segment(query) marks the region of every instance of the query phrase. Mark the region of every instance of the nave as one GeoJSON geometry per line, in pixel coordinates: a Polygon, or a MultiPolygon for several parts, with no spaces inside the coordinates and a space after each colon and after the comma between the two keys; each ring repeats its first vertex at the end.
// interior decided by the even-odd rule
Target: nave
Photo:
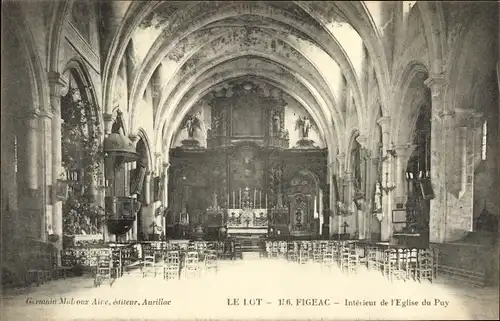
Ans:
{"type": "Polygon", "coordinates": [[[381,249],[371,252],[373,248],[343,242],[324,249],[304,250],[303,242],[267,242],[265,252],[242,252],[240,258],[197,246],[196,250],[164,250],[144,247],[143,258],[127,267],[109,264],[117,269],[108,275],[102,271],[102,262],[97,262],[97,268],[82,275],[56,279],[39,285],[20,289],[9,289],[2,297],[2,320],[53,320],[138,318],[147,319],[238,319],[251,317],[261,319],[333,319],[337,320],[366,319],[398,320],[407,319],[498,319],[498,294],[494,287],[477,287],[459,282],[443,275],[433,275],[429,278],[423,278],[418,271],[420,263],[412,271],[398,259],[396,264],[406,272],[404,277],[395,277],[396,271],[383,256],[378,258],[370,253],[390,253],[391,249],[381,249]],[[183,258],[175,276],[170,275],[173,253],[183,258]],[[365,259],[355,253],[367,248],[365,259]],[[353,253],[349,259],[342,253],[353,253]],[[196,257],[194,264],[188,257],[196,257]],[[422,306],[424,300],[428,300],[428,305],[422,306]],[[298,250],[293,249],[294,245],[300,245],[298,250]],[[381,304],[384,299],[388,305],[381,304]]]}
{"type": "Polygon", "coordinates": [[[160,319],[227,318],[360,319],[465,319],[498,318],[499,264],[500,180],[499,154],[500,30],[499,1],[232,1],[6,0],[2,2],[2,98],[0,114],[1,201],[0,286],[3,292],[2,320],[153,318],[160,319]],[[429,307],[381,307],[381,300],[409,305],[423,300],[429,294],[429,307]],[[248,307],[243,299],[268,299],[272,304],[248,307]],[[153,306],[127,306],[128,299],[152,301],[153,306]],[[99,307],[79,307],[79,300],[95,300],[99,307]],[[307,305],[295,306],[298,297],[307,305]],[[280,298],[291,305],[278,306],[280,298]],[[377,306],[362,305],[373,300],[377,306]],[[447,301],[448,308],[436,308],[447,301]]]}

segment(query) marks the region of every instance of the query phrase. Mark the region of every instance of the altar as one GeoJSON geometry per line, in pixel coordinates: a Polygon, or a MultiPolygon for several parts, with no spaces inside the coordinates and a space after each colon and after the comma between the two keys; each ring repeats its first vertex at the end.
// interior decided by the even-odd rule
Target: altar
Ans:
{"type": "Polygon", "coordinates": [[[185,234],[203,233],[203,239],[218,239],[228,236],[264,236],[268,235],[295,236],[315,236],[320,234],[320,214],[327,213],[330,187],[327,183],[327,150],[320,147],[324,145],[321,138],[314,132],[312,118],[302,106],[277,88],[267,88],[267,84],[246,82],[231,84],[231,94],[223,95],[217,91],[203,99],[199,106],[188,115],[175,140],[174,147],[170,151],[168,177],[168,196],[167,235],[177,235],[176,226],[186,217],[185,234]],[[204,124],[203,131],[201,126],[193,128],[193,124],[204,124]],[[189,140],[199,140],[196,145],[189,140]]]}
{"type": "Polygon", "coordinates": [[[266,208],[260,209],[253,209],[249,208],[247,209],[228,209],[228,213],[226,222],[227,230],[228,234],[234,235],[235,234],[267,234],[268,228],[269,227],[268,212],[266,208]]]}

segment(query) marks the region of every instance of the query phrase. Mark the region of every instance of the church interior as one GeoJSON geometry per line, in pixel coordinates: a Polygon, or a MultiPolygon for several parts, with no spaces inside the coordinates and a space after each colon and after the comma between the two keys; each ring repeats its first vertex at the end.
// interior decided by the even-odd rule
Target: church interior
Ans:
{"type": "Polygon", "coordinates": [[[3,320],[32,319],[46,320],[136,318],[234,319],[240,317],[326,319],[499,319],[499,178],[500,4],[496,2],[382,1],[83,1],[2,1],[1,204],[1,314],[3,320]]]}

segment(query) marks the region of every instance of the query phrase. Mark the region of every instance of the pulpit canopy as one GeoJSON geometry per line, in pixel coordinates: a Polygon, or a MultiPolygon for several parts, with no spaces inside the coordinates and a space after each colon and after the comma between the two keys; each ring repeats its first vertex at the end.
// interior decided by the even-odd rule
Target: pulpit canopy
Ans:
{"type": "Polygon", "coordinates": [[[103,146],[103,150],[106,155],[112,157],[121,157],[124,163],[132,162],[137,160],[139,156],[133,143],[128,137],[120,133],[112,133],[104,139],[103,146]]]}

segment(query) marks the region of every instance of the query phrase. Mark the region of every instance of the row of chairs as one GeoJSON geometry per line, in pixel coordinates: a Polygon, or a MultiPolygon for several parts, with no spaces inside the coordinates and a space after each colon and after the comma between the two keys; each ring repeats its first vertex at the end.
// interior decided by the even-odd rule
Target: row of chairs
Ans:
{"type": "Polygon", "coordinates": [[[392,281],[395,280],[401,280],[406,281],[410,280],[419,281],[427,280],[431,282],[436,279],[438,267],[437,264],[437,253],[432,249],[428,248],[424,249],[410,248],[391,248],[387,249],[371,248],[368,251],[367,265],[370,270],[381,271],[385,277],[392,281]]]}
{"type": "Polygon", "coordinates": [[[160,243],[160,246],[156,246],[146,243],[141,245],[144,259],[147,256],[155,256],[156,260],[161,259],[168,251],[178,251],[181,253],[193,252],[194,251],[198,253],[199,257],[203,259],[207,251],[215,251],[216,255],[218,259],[231,259],[242,258],[241,245],[239,242],[232,240],[228,240],[223,242],[205,242],[201,241],[197,242],[191,242],[188,244],[170,243],[166,242],[160,243]]]}
{"type": "Polygon", "coordinates": [[[206,250],[202,259],[197,251],[188,251],[183,256],[181,251],[173,250],[171,251],[166,251],[162,260],[158,261],[156,255],[149,255],[145,256],[141,269],[143,277],[151,276],[156,277],[158,273],[158,270],[162,271],[163,279],[167,280],[174,279],[180,279],[182,272],[186,278],[191,278],[199,276],[203,267],[206,272],[212,271],[216,272],[218,267],[217,254],[215,250],[206,250]]]}
{"type": "Polygon", "coordinates": [[[55,279],[62,278],[66,278],[72,268],[68,267],[60,266],[58,263],[59,256],[58,255],[58,251],[54,250],[47,252],[37,251],[33,251],[27,254],[29,257],[29,267],[26,274],[26,278],[25,283],[28,285],[34,284],[37,286],[55,279]]]}
{"type": "Polygon", "coordinates": [[[333,241],[267,241],[265,245],[267,256],[273,258],[283,257],[292,262],[297,262],[301,264],[312,262],[320,263],[326,266],[336,265],[344,272],[348,274],[356,274],[360,267],[365,267],[372,271],[380,271],[388,280],[413,280],[417,281],[428,280],[432,282],[437,276],[438,264],[437,259],[438,255],[437,251],[429,248],[424,249],[395,247],[397,248],[368,245],[350,241],[333,241]]]}

